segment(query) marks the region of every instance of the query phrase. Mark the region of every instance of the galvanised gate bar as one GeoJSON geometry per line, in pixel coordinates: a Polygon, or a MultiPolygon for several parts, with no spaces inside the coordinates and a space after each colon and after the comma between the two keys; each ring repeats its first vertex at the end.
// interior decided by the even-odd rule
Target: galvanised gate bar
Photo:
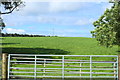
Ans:
{"type": "Polygon", "coordinates": [[[33,79],[40,78],[113,78],[117,80],[118,78],[118,56],[114,55],[40,55],[22,54],[9,54],[8,57],[8,78],[12,79],[13,78],[35,78],[33,79]]]}

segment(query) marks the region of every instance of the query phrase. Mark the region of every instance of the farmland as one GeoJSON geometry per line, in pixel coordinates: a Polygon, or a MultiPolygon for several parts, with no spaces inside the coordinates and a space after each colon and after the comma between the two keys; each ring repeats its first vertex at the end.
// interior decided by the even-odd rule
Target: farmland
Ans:
{"type": "MultiPolygon", "coordinates": [[[[111,48],[107,48],[103,46],[99,46],[97,42],[94,38],[93,38],[75,37],[4,37],[2,41],[2,50],[4,53],[8,53],[25,54],[47,54],[64,55],[117,55],[117,53],[118,47],[116,45],[111,48]]],[[[34,68],[34,62],[30,67],[27,63],[25,64],[14,64],[12,67],[32,68],[34,68]]],[[[107,60],[110,61],[113,59],[111,58],[94,58],[94,60],[105,61],[107,60]]],[[[57,63],[56,64],[52,63],[48,64],[50,65],[54,64],[54,66],[49,66],[46,67],[49,68],[61,68],[61,66],[55,66],[56,65],[62,65],[57,63]]],[[[15,73],[12,75],[35,75],[32,73],[25,73],[19,74],[21,73],[15,73]]],[[[103,64],[105,65],[97,64],[93,64],[93,68],[95,66],[110,66],[113,64],[109,63],[111,64],[103,64]]],[[[33,72],[33,70],[18,70],[14,69],[10,71],[16,71],[33,72]]],[[[79,66],[81,64],[77,64],[71,63],[73,64],[67,64],[66,62],[65,66],[66,65],[79,66]]],[[[37,64],[37,68],[39,68],[43,67],[43,65],[37,64]]],[[[77,59],[76,57],[74,58],[70,57],[66,59],[70,59],[75,60],[77,59]]],[[[95,70],[95,72],[105,72],[102,70],[95,70]]],[[[38,72],[37,75],[42,76],[42,74],[38,74],[43,72],[39,71],[38,72]]],[[[89,58],[86,58],[82,57],[81,60],[86,60],[89,58]]],[[[62,74],[50,74],[53,76],[57,75],[58,76],[62,74]]],[[[86,65],[81,65],[84,66],[88,66],[91,64],[84,64],[86,65]]],[[[89,73],[88,75],[82,74],[82,76],[89,76],[89,73]]],[[[108,70],[110,71],[105,71],[108,72],[113,72],[113,70],[108,70]]],[[[82,72],[87,72],[87,70],[82,70],[82,72]]],[[[59,57],[54,57],[55,59],[59,59],[59,57]]],[[[109,74],[105,76],[111,76],[114,74],[110,75],[109,74]]],[[[78,76],[78,74],[76,74],[72,76],[78,76]]],[[[69,67],[70,68],[77,68],[75,67],[69,67]]],[[[67,66],[64,68],[69,68],[67,66]]],[[[50,75],[48,74],[46,73],[46,75],[50,75]]],[[[76,69],[75,72],[77,72],[76,69]]],[[[19,59],[18,57],[17,59],[19,59]]],[[[47,63],[46,65],[48,65],[47,63]]],[[[79,73],[79,70],[78,71],[79,73]]],[[[67,75],[68,77],[68,74],[67,75]]]]}
{"type": "Polygon", "coordinates": [[[107,48],[103,46],[99,46],[97,42],[94,38],[75,37],[4,37],[2,40],[2,51],[5,53],[21,53],[42,54],[52,54],[65,55],[63,54],[68,55],[117,55],[117,53],[118,47],[116,46],[111,47],[113,48],[107,48]]]}

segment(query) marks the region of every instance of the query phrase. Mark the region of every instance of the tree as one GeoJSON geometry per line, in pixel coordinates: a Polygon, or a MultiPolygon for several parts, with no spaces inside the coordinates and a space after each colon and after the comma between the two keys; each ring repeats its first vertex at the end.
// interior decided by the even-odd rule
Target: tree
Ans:
{"type": "Polygon", "coordinates": [[[120,1],[116,1],[112,4],[114,5],[110,8],[112,9],[106,9],[106,11],[104,13],[98,20],[93,23],[93,24],[95,28],[95,30],[90,32],[93,34],[91,35],[96,38],[100,45],[103,45],[107,47],[113,47],[111,46],[116,45],[120,46],[120,1]]]}
{"type": "Polygon", "coordinates": [[[0,28],[1,26],[0,31],[4,29],[5,27],[5,22],[4,24],[2,17],[1,19],[1,15],[8,14],[12,13],[15,9],[19,9],[20,5],[24,6],[24,5],[23,1],[19,0],[0,0],[0,9],[1,7],[0,16],[0,28]]]}

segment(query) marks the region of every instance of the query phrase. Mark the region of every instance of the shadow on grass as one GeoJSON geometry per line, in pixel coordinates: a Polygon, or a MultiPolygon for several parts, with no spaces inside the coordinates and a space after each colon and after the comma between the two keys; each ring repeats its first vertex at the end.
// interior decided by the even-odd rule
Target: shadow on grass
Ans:
{"type": "Polygon", "coordinates": [[[61,55],[65,55],[70,53],[70,52],[59,49],[55,49],[41,48],[16,48],[10,47],[12,48],[2,48],[2,52],[4,53],[15,54],[48,54],[61,55]]]}
{"type": "Polygon", "coordinates": [[[119,53],[117,54],[120,55],[120,47],[118,45],[118,50],[115,52],[119,53]]]}
{"type": "Polygon", "coordinates": [[[21,43],[0,43],[0,45],[10,45],[19,44],[21,43]]]}

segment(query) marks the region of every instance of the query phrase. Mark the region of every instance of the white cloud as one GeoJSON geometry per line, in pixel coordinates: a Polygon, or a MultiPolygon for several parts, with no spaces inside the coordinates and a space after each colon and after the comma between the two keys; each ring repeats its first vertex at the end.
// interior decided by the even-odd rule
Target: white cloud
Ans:
{"type": "Polygon", "coordinates": [[[46,1],[46,3],[44,2],[26,2],[25,5],[27,6],[23,7],[23,10],[20,10],[20,14],[23,15],[34,15],[32,16],[40,15],[46,13],[48,13],[49,9],[48,11],[49,5],[46,1]]]}
{"type": "Polygon", "coordinates": [[[38,22],[43,23],[44,23],[57,24],[62,25],[67,22],[65,21],[68,20],[66,21],[70,21],[66,16],[66,19],[64,17],[62,16],[38,16],[37,18],[38,22]]]}
{"type": "Polygon", "coordinates": [[[26,25],[28,23],[33,23],[37,22],[37,17],[30,15],[32,16],[26,16],[28,15],[24,16],[26,15],[22,16],[17,14],[18,15],[14,14],[16,15],[12,14],[8,16],[6,16],[5,14],[3,18],[6,25],[7,26],[11,27],[20,26],[26,25]]]}
{"type": "MultiPolygon", "coordinates": [[[[73,33],[80,32],[80,30],[72,29],[63,29],[65,30],[61,29],[55,29],[53,30],[57,33],[73,33]]],[[[51,31],[52,33],[52,30],[51,31]]]]}
{"type": "Polygon", "coordinates": [[[11,28],[7,28],[6,27],[5,32],[10,33],[24,33],[25,31],[26,30],[20,29],[15,29],[11,28]]]}
{"type": "Polygon", "coordinates": [[[52,12],[56,12],[69,11],[74,11],[79,9],[84,6],[83,5],[82,3],[73,2],[75,3],[69,2],[50,2],[49,5],[49,11],[52,12]]]}
{"type": "MultiPolygon", "coordinates": [[[[21,12],[17,12],[17,18],[19,19],[15,19],[15,15],[12,15],[11,19],[13,20],[10,21],[6,19],[6,23],[7,22],[9,21],[8,26],[10,23],[10,27],[12,24],[13,26],[16,25],[14,26],[20,25],[25,23],[29,23],[33,22],[34,24],[34,22],[45,23],[57,24],[64,25],[85,25],[91,23],[91,21],[87,19],[80,19],[80,21],[77,17],[77,19],[72,18],[74,17],[61,16],[60,17],[59,12],[63,12],[64,14],[64,12],[77,11],[79,9],[85,7],[83,6],[88,6],[84,3],[70,2],[62,2],[63,1],[61,0],[61,2],[54,2],[56,1],[52,0],[49,2],[26,2],[26,7],[22,8],[24,9],[19,11],[21,12]],[[56,13],[58,14],[55,14],[55,16],[52,14],[56,13]],[[56,16],[57,15],[59,16],[56,16]],[[13,24],[14,23],[16,24],[13,24]]],[[[8,18],[9,20],[9,17],[8,18]]]]}
{"type": "Polygon", "coordinates": [[[55,17],[45,16],[39,16],[38,18],[38,22],[43,23],[56,23],[56,18],[55,17]]]}
{"type": "Polygon", "coordinates": [[[91,18],[92,19],[81,19],[75,22],[75,25],[83,25],[92,24],[95,20],[91,18]]]}
{"type": "Polygon", "coordinates": [[[88,18],[81,19],[78,17],[68,17],[64,16],[66,17],[62,16],[39,16],[37,21],[41,23],[44,23],[49,24],[47,23],[53,24],[66,25],[77,25],[78,26],[91,24],[96,20],[91,18],[90,19],[88,18]]]}
{"type": "Polygon", "coordinates": [[[108,2],[108,0],[24,0],[22,1],[33,2],[108,2]]]}
{"type": "MultiPolygon", "coordinates": [[[[75,29],[71,28],[72,29],[55,29],[54,28],[54,34],[58,34],[59,32],[59,34],[66,33],[74,33],[72,34],[79,33],[89,33],[89,30],[84,29],[80,29],[79,27],[79,29],[75,29]]],[[[47,31],[52,33],[53,31],[53,30],[47,30],[47,31]]]]}
{"type": "Polygon", "coordinates": [[[14,15],[10,15],[12,16],[8,16],[4,18],[5,20],[6,25],[9,26],[13,26],[11,27],[18,26],[23,26],[25,24],[37,23],[42,24],[40,23],[46,24],[50,24],[65,25],[78,25],[78,26],[90,24],[94,23],[92,22],[96,20],[93,19],[86,18],[82,19],[82,17],[80,20],[80,17],[70,16],[66,16],[54,15],[56,16],[52,15],[53,16],[45,15],[31,16],[33,15],[29,16],[25,15],[27,16],[17,16],[18,20],[17,18],[16,20],[14,15]],[[11,20],[8,19],[12,18],[11,19],[11,20]]]}
{"type": "Polygon", "coordinates": [[[107,4],[106,6],[103,6],[103,10],[106,10],[107,8],[110,9],[111,9],[111,8],[113,4],[109,4],[111,3],[107,4]]]}
{"type": "Polygon", "coordinates": [[[50,14],[54,13],[65,12],[71,11],[75,11],[83,7],[84,6],[86,6],[82,3],[78,2],[56,2],[52,1],[54,2],[50,1],[52,2],[26,2],[25,4],[26,6],[22,8],[23,9],[18,12],[21,12],[17,14],[24,15],[31,15],[35,16],[45,14],[47,14],[52,13],[50,14]]]}

